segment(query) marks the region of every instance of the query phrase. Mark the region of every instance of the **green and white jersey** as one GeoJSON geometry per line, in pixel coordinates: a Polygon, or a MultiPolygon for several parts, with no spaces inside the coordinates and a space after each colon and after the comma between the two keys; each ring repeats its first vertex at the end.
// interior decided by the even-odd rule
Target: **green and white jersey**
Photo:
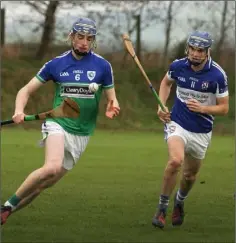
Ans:
{"type": "Polygon", "coordinates": [[[114,88],[113,72],[110,63],[102,57],[91,51],[80,60],[75,59],[71,51],[68,51],[46,63],[41,69],[36,76],[40,81],[44,83],[52,80],[55,84],[55,91],[53,109],[61,104],[65,97],[70,97],[77,102],[80,108],[80,116],[77,118],[55,118],[57,119],[48,118],[46,119],[55,121],[63,127],[65,131],[77,135],[91,135],[95,128],[99,107],[99,103],[103,89],[114,88]],[[97,83],[99,87],[98,92],[91,92],[88,87],[90,83],[97,83]]]}

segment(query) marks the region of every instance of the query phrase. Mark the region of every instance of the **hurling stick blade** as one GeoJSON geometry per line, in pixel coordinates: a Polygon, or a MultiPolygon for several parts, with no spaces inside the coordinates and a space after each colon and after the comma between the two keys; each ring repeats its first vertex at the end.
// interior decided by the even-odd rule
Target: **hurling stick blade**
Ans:
{"type": "Polygon", "coordinates": [[[123,34],[123,38],[124,44],[126,48],[129,53],[133,58],[136,64],[139,68],[145,79],[149,86],[150,84],[151,86],[151,83],[149,79],[140,62],[137,56],[136,56],[134,48],[132,42],[127,34],[123,34]]]}
{"type": "Polygon", "coordinates": [[[136,57],[135,50],[134,50],[132,42],[128,34],[123,34],[122,36],[124,44],[126,48],[130,55],[134,58],[136,57]]]}
{"type": "Polygon", "coordinates": [[[70,98],[66,97],[68,98],[65,98],[61,105],[49,111],[38,114],[38,119],[42,120],[46,118],[75,118],[79,117],[80,113],[80,110],[78,105],[75,101],[70,98]]]}
{"type": "Polygon", "coordinates": [[[130,55],[134,58],[133,59],[141,72],[150,88],[158,103],[163,111],[165,110],[165,108],[156,92],[150,80],[147,75],[138,58],[135,53],[135,51],[131,40],[128,34],[123,34],[122,36],[125,47],[130,55]]]}

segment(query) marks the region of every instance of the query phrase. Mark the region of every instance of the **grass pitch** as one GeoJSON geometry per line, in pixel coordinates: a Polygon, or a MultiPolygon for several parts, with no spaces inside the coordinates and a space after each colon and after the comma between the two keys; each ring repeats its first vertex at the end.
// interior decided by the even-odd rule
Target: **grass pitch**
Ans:
{"type": "MultiPolygon", "coordinates": [[[[167,219],[167,224],[164,230],[153,228],[151,220],[156,208],[164,169],[167,158],[167,149],[162,134],[131,132],[119,132],[97,131],[91,140],[85,152],[75,168],[64,177],[58,184],[42,193],[31,205],[11,216],[6,224],[2,228],[2,242],[137,242],[234,242],[235,217],[234,202],[234,137],[219,137],[213,134],[212,143],[202,167],[197,181],[185,205],[186,215],[185,222],[181,227],[172,228],[170,218],[172,209],[173,195],[172,196],[167,219]]],[[[31,130],[11,129],[2,129],[1,190],[2,202],[12,195],[23,180],[32,170],[41,166],[44,159],[43,149],[37,147],[37,142],[40,138],[40,132],[31,130]]]]}

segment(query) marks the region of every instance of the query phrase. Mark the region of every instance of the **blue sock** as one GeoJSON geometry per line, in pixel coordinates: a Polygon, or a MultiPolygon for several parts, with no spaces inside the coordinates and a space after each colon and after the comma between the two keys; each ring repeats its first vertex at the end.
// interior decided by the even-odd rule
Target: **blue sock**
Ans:
{"type": "Polygon", "coordinates": [[[187,197],[188,193],[184,192],[180,189],[177,191],[176,198],[177,205],[179,202],[180,204],[184,202],[184,201],[187,197]]]}
{"type": "Polygon", "coordinates": [[[160,195],[159,200],[159,204],[158,206],[159,210],[165,213],[166,213],[168,207],[169,201],[169,197],[170,196],[160,195]]]}

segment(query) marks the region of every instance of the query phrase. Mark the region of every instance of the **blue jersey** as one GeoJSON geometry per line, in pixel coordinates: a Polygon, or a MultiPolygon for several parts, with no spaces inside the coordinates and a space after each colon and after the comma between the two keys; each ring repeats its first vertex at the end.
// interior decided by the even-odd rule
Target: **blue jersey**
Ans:
{"type": "Polygon", "coordinates": [[[112,68],[109,62],[100,56],[91,51],[85,56],[78,60],[72,55],[72,51],[68,51],[46,63],[41,69],[36,76],[41,82],[45,83],[52,79],[55,85],[55,94],[53,107],[56,107],[60,105],[65,97],[71,97],[77,102],[80,108],[80,114],[79,118],[58,118],[53,120],[60,124],[67,132],[78,135],[90,135],[95,128],[99,105],[99,103],[103,89],[112,88],[114,87],[113,74],[112,68]],[[99,88],[95,93],[89,90],[88,85],[93,82],[98,84],[99,88]]]}
{"type": "Polygon", "coordinates": [[[202,70],[196,72],[192,69],[190,64],[187,58],[183,58],[172,62],[167,73],[168,79],[175,81],[177,87],[176,90],[176,95],[174,105],[171,112],[171,119],[177,123],[182,127],[187,130],[191,132],[200,133],[207,133],[211,131],[213,127],[214,116],[211,115],[193,112],[189,110],[185,102],[187,100],[191,98],[198,100],[202,105],[216,105],[216,98],[228,96],[228,90],[227,77],[223,69],[215,62],[210,58],[209,59],[202,70]]]}

